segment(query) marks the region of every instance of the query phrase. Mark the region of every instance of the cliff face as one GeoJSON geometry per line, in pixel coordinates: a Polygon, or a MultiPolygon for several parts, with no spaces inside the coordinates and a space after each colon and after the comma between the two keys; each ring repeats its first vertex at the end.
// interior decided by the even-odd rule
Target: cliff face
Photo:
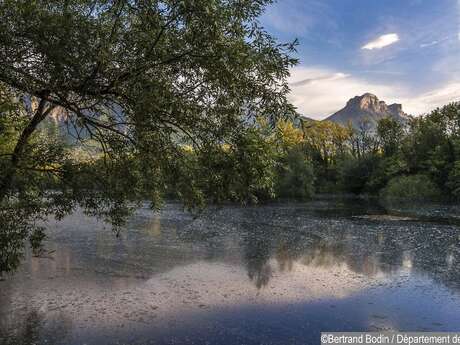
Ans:
{"type": "Polygon", "coordinates": [[[402,109],[402,104],[395,104],[387,105],[384,101],[380,101],[375,95],[368,93],[361,96],[357,96],[349,100],[344,108],[338,111],[324,120],[335,122],[342,125],[347,125],[351,123],[353,127],[358,128],[361,124],[366,122],[368,127],[372,130],[376,128],[377,122],[383,118],[390,117],[402,122],[408,121],[408,116],[402,109]]]}

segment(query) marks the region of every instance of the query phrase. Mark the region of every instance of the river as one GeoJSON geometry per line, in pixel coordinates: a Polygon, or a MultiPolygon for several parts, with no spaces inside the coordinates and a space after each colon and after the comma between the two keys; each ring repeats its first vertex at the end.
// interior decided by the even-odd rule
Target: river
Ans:
{"type": "Polygon", "coordinates": [[[36,258],[27,251],[20,269],[0,283],[0,344],[319,344],[320,331],[395,330],[418,331],[460,331],[460,207],[453,205],[414,205],[386,208],[373,202],[356,199],[320,198],[307,203],[283,203],[260,206],[235,206],[213,207],[196,217],[185,211],[177,204],[167,204],[160,213],[141,208],[117,237],[105,223],[77,212],[59,222],[51,221],[47,224],[46,253],[36,258]]]}

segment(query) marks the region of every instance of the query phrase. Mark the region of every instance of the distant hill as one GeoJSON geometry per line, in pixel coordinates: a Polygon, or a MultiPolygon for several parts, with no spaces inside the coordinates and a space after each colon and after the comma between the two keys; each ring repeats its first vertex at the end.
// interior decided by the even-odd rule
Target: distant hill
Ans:
{"type": "Polygon", "coordinates": [[[305,121],[318,121],[314,119],[306,116],[301,115],[300,118],[300,120],[305,121]]]}
{"type": "Polygon", "coordinates": [[[294,122],[295,125],[300,126],[303,124],[311,124],[316,122],[319,121],[312,118],[302,115],[300,115],[294,122]]]}
{"type": "Polygon", "coordinates": [[[331,121],[345,126],[351,123],[354,128],[359,128],[364,122],[370,130],[375,130],[378,121],[387,117],[391,117],[401,122],[405,122],[410,118],[407,114],[403,112],[401,104],[396,104],[387,105],[384,101],[380,101],[377,96],[370,93],[366,93],[361,96],[357,96],[350,99],[344,108],[338,111],[325,119],[325,121],[331,121]]]}

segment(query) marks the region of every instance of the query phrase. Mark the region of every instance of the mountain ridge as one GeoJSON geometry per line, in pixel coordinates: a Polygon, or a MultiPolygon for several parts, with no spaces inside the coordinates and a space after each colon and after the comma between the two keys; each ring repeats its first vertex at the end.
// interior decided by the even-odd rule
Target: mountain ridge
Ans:
{"type": "Polygon", "coordinates": [[[337,123],[344,126],[350,123],[355,128],[360,128],[364,123],[371,130],[375,130],[377,124],[381,119],[389,117],[401,122],[407,122],[409,115],[404,112],[401,104],[395,103],[388,105],[384,101],[380,100],[377,96],[371,93],[366,93],[360,96],[356,96],[352,98],[346,103],[345,107],[324,119],[323,121],[329,121],[337,123]]]}

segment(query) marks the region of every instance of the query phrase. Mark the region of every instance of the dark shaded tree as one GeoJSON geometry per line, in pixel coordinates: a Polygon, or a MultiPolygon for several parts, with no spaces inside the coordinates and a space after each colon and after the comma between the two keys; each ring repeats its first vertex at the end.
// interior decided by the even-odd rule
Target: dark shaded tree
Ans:
{"type": "MultiPolygon", "coordinates": [[[[204,204],[206,196],[201,188],[206,176],[200,175],[202,171],[188,164],[186,145],[203,157],[214,152],[209,149],[226,143],[237,148],[248,127],[249,118],[256,115],[274,122],[278,116],[292,114],[293,110],[286,100],[288,68],[297,62],[290,56],[295,44],[279,44],[260,25],[257,19],[270,1],[239,1],[73,0],[51,1],[5,0],[0,3],[0,132],[1,155],[0,195],[2,237],[17,212],[23,212],[20,224],[29,225],[51,214],[60,217],[81,206],[87,213],[101,215],[116,225],[121,225],[136,202],[147,199],[154,208],[158,206],[173,176],[183,182],[176,184],[179,196],[191,207],[204,204]],[[66,119],[80,148],[86,149],[86,160],[76,160],[71,150],[54,138],[40,135],[40,129],[49,117],[58,117],[66,119]]],[[[247,183],[233,192],[250,199],[255,188],[247,183]]],[[[17,233],[22,238],[28,238],[30,231],[17,233]]]]}

